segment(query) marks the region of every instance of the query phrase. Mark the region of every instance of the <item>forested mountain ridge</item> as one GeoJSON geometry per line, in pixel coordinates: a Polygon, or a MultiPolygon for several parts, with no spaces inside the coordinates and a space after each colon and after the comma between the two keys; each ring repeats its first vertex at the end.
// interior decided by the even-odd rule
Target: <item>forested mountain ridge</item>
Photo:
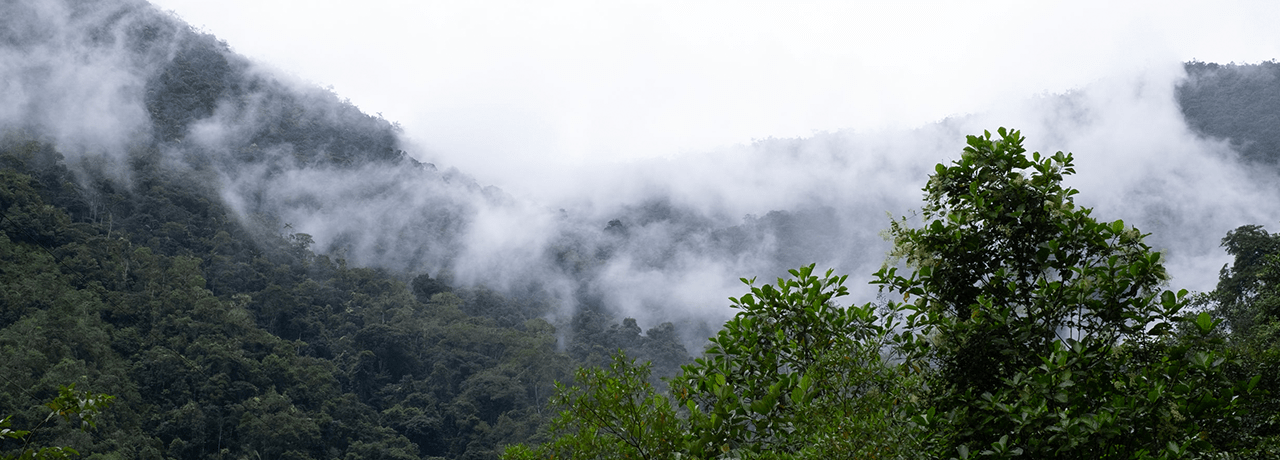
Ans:
{"type": "Polygon", "coordinates": [[[666,324],[642,336],[633,321],[612,328],[598,313],[584,312],[570,346],[574,359],[559,350],[555,328],[535,315],[546,307],[481,288],[457,289],[421,274],[408,284],[382,270],[348,267],[345,261],[311,253],[307,235],[289,234],[251,238],[223,206],[205,198],[195,178],[135,162],[133,191],[106,179],[94,191],[114,203],[95,221],[83,191],[51,145],[11,133],[0,148],[4,179],[0,312],[5,382],[0,400],[19,426],[31,426],[42,417],[41,404],[62,383],[118,396],[117,404],[102,420],[107,430],[88,439],[67,428],[46,433],[45,441],[65,443],[87,453],[115,453],[138,458],[262,455],[296,458],[394,458],[492,456],[497,445],[524,440],[542,423],[545,398],[555,380],[564,380],[569,369],[622,348],[673,366],[688,356],[666,324]],[[79,209],[87,213],[75,219],[66,210],[79,209]]]}
{"type": "MultiPolygon", "coordinates": [[[[364,257],[407,253],[402,265],[427,258],[421,251],[446,251],[470,211],[466,200],[503,201],[501,191],[480,187],[466,176],[415,161],[399,150],[396,125],[366,114],[329,92],[282,81],[231,52],[227,46],[140,1],[11,2],[4,6],[6,78],[10,77],[0,150],[2,172],[0,286],[0,409],[15,427],[31,427],[44,418],[43,404],[64,384],[118,396],[96,432],[84,433],[62,425],[40,431],[36,443],[72,446],[92,458],[493,458],[498,446],[527,439],[542,424],[550,386],[580,363],[601,359],[620,347],[674,366],[689,358],[668,323],[643,334],[637,325],[587,310],[571,336],[540,318],[551,308],[536,289],[514,297],[482,287],[459,287],[421,272],[356,267],[341,255],[367,249],[364,257]],[[309,194],[272,195],[271,179],[311,172],[387,173],[394,181],[355,183],[352,190],[369,195],[388,195],[386,184],[401,179],[439,191],[445,204],[411,222],[442,246],[407,251],[391,242],[346,238],[347,244],[315,249],[312,236],[295,230],[280,206],[325,206],[309,194]]],[[[3,440],[5,452],[21,447],[3,440]]]]}
{"type": "Polygon", "coordinates": [[[1178,101],[1188,125],[1203,135],[1227,139],[1246,161],[1274,164],[1280,159],[1280,118],[1280,64],[1273,60],[1254,64],[1220,64],[1195,61],[1186,63],[1185,68],[1189,78],[1177,88],[1178,101]]]}
{"type": "MultiPolygon", "coordinates": [[[[47,186],[14,168],[5,170],[3,286],[4,406],[19,426],[30,426],[43,417],[40,405],[59,384],[74,383],[119,397],[94,439],[66,439],[73,431],[45,433],[45,442],[60,440],[87,453],[118,453],[135,458],[195,458],[252,455],[300,458],[409,458],[487,453],[500,443],[525,438],[540,421],[543,395],[571,364],[556,348],[555,328],[540,319],[519,320],[521,306],[484,289],[411,293],[404,283],[378,270],[357,268],[310,253],[303,235],[280,236],[272,248],[215,227],[207,238],[192,237],[177,229],[188,222],[154,216],[189,212],[168,200],[205,205],[204,213],[234,222],[197,197],[157,184],[125,201],[151,203],[145,212],[113,214],[132,217],[145,213],[165,231],[134,233],[117,224],[74,221],[60,208],[46,205],[47,186]]],[[[6,147],[1,157],[10,166],[26,152],[48,148],[30,141],[6,147]]],[[[44,171],[43,180],[71,181],[44,171]]],[[[415,285],[431,285],[424,275],[415,285]]]]}
{"type": "MultiPolygon", "coordinates": [[[[579,365],[604,364],[616,349],[655,363],[656,375],[673,375],[687,359],[688,336],[714,334],[697,323],[624,320],[626,314],[658,309],[680,291],[657,278],[637,278],[634,291],[614,293],[606,279],[623,260],[638,274],[711,272],[703,260],[753,260],[728,267],[762,271],[848,257],[880,260],[875,248],[848,242],[847,212],[879,218],[883,209],[838,210],[825,203],[720,219],[670,196],[621,206],[605,219],[565,217],[537,244],[519,274],[499,270],[520,258],[477,250],[473,230],[487,224],[503,232],[547,217],[522,213],[500,189],[482,186],[461,172],[417,161],[404,151],[396,124],[364,113],[332,92],[280,77],[235,54],[227,44],[139,1],[73,0],[7,3],[0,7],[4,110],[0,110],[0,166],[3,170],[0,317],[0,415],[14,413],[14,426],[31,426],[46,414],[42,405],[63,384],[119,396],[96,432],[86,434],[61,425],[41,435],[43,443],[73,445],[90,457],[167,458],[279,457],[284,458],[493,458],[501,445],[533,440],[551,414],[546,405],[554,381],[567,381],[579,365]],[[628,310],[617,299],[642,295],[628,310]]],[[[1222,100],[1194,88],[1215,88],[1232,96],[1271,87],[1234,84],[1231,76],[1249,66],[1198,74],[1187,65],[1199,86],[1182,86],[1181,100],[1222,100]]],[[[809,161],[813,142],[768,139],[752,147],[791,162],[809,161]]],[[[1233,121],[1198,122],[1204,111],[1184,101],[1188,121],[1210,135],[1248,141],[1256,132],[1212,131],[1233,121]]]]}
{"type": "MultiPolygon", "coordinates": [[[[250,239],[268,239],[283,233],[309,235],[314,250],[359,266],[385,268],[406,278],[427,272],[469,285],[484,285],[555,304],[560,321],[567,325],[576,311],[598,309],[618,301],[610,284],[635,282],[608,279],[610,264],[635,264],[638,270],[666,270],[684,263],[677,254],[699,254],[703,260],[733,259],[751,253],[775,233],[785,233],[792,212],[773,213],[763,224],[733,228],[741,216],[716,220],[662,196],[638,202],[601,217],[520,203],[496,187],[483,186],[461,171],[420,162],[404,153],[398,125],[366,114],[332,92],[293,80],[248,61],[211,35],[196,30],[138,0],[18,1],[4,17],[18,30],[41,29],[7,37],[5,73],[14,83],[4,89],[14,110],[1,113],[0,124],[57,147],[78,183],[109,181],[127,191],[140,184],[134,170],[146,164],[167,174],[186,173],[180,180],[203,199],[220,204],[250,239]],[[485,237],[517,226],[534,236],[517,238],[485,237]]],[[[146,216],[113,213],[95,187],[84,187],[83,211],[135,231],[172,221],[133,222],[146,216]]],[[[635,311],[670,299],[643,289],[635,311]]],[[[710,331],[676,331],[682,341],[705,337],[710,331]]],[[[646,327],[689,318],[646,317],[646,327]]],[[[175,232],[205,232],[215,228],[203,222],[194,228],[170,228],[175,232]]],[[[186,233],[169,236],[176,246],[185,246],[186,233]]],[[[798,211],[805,216],[831,212],[820,208],[816,212],[798,211]]]]}

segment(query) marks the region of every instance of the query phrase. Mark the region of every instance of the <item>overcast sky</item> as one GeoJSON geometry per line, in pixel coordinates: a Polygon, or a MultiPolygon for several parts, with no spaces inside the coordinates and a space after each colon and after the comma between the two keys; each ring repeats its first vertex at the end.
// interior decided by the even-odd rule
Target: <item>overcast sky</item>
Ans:
{"type": "Polygon", "coordinates": [[[759,138],[804,136],[823,130],[913,127],[952,115],[980,112],[1004,99],[1067,91],[1108,76],[1184,60],[1255,62],[1280,57],[1280,2],[1033,2],[1017,1],[841,2],[555,1],[551,2],[409,1],[156,0],[156,5],[227,41],[235,51],[334,90],[366,111],[400,122],[408,135],[422,146],[414,155],[460,169],[518,194],[537,187],[528,175],[557,168],[700,151],[759,138]]]}

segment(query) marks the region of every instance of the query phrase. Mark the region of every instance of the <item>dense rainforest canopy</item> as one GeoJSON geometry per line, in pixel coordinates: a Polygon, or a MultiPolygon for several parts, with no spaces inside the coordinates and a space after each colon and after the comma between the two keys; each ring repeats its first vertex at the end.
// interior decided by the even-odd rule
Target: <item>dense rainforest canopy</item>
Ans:
{"type": "MultiPolygon", "coordinates": [[[[111,93],[137,96],[106,129],[58,125],[62,100],[31,98],[19,102],[28,117],[0,125],[0,412],[6,434],[0,437],[0,455],[18,454],[28,447],[64,446],[88,458],[498,458],[509,445],[508,456],[624,457],[628,455],[886,457],[982,455],[1083,458],[1222,452],[1265,458],[1275,454],[1280,404],[1275,328],[1280,239],[1257,225],[1225,234],[1224,246],[1236,259],[1216,291],[1195,297],[1162,285],[1161,259],[1133,228],[1070,205],[1073,191],[1058,184],[1071,167],[1070,156],[1032,157],[1022,151],[1018,132],[972,137],[963,161],[939,167],[927,190],[925,227],[896,222],[891,231],[902,266],[876,274],[885,295],[878,303],[841,307],[845,277],[808,267],[732,300],[741,311],[703,349],[687,350],[680,326],[664,322],[645,329],[604,301],[588,282],[611,253],[566,237],[552,245],[549,268],[586,280],[572,288],[574,314],[557,321],[554,294],[537,283],[510,283],[503,289],[455,282],[445,265],[425,274],[430,262],[465,257],[460,229],[475,213],[467,200],[501,203],[509,197],[464,175],[416,161],[400,150],[398,125],[363,112],[329,91],[283,81],[257,68],[216,39],[138,1],[57,1],[66,11],[65,31],[35,28],[48,12],[21,2],[8,10],[1,38],[7,56],[23,56],[15,85],[57,85],[65,62],[85,63],[104,82],[117,77],[121,69],[93,67],[101,56],[121,55],[141,84],[123,83],[111,93]],[[316,238],[293,228],[287,206],[324,209],[323,196],[270,185],[300,171],[343,171],[386,180],[334,186],[359,196],[399,195],[390,184],[403,178],[440,197],[400,222],[408,237],[380,240],[347,227],[318,248],[316,238]],[[425,234],[433,244],[404,245],[425,234]],[[65,35],[79,48],[64,53],[65,35]]],[[[1247,161],[1273,165],[1280,152],[1275,136],[1277,65],[1229,66],[1192,62],[1177,96],[1189,125],[1205,135],[1230,139],[1247,161]]],[[[778,211],[752,220],[755,225],[815,238],[831,238],[828,213],[778,211]]],[[[647,221],[670,221],[684,211],[665,202],[638,205],[634,220],[598,223],[606,241],[622,241],[647,221]]],[[[744,225],[716,233],[727,254],[758,235],[744,225]]],[[[808,253],[779,256],[798,267],[808,253]]]]}
{"type": "MultiPolygon", "coordinates": [[[[5,126],[0,139],[0,413],[14,429],[28,430],[47,418],[47,403],[66,385],[116,398],[92,432],[52,421],[33,433],[35,444],[69,446],[90,457],[155,458],[494,458],[502,444],[527,440],[546,421],[546,401],[558,380],[567,380],[577,365],[605,362],[611,351],[623,349],[674,369],[690,359],[670,323],[647,330],[588,306],[559,329],[543,319],[549,307],[537,291],[498,292],[487,288],[452,286],[448,275],[350,266],[339,249],[317,254],[311,235],[296,232],[265,202],[228,204],[218,189],[239,176],[271,175],[303,163],[325,168],[390,168],[414,172],[419,180],[470,188],[475,183],[414,161],[397,149],[397,126],[366,114],[326,90],[298,88],[257,72],[222,44],[139,2],[67,2],[72,19],[102,27],[87,31],[87,53],[127,52],[155,70],[142,89],[150,132],[129,133],[120,151],[60,151],[41,124],[5,126]],[[245,120],[228,148],[190,147],[197,123],[220,111],[245,120]]],[[[55,39],[36,33],[30,37],[3,36],[8,47],[39,53],[55,39]]],[[[423,218],[447,230],[452,210],[423,218]]],[[[13,453],[22,443],[6,439],[0,450],[13,453]]],[[[32,80],[50,70],[33,64],[32,80]]]]}

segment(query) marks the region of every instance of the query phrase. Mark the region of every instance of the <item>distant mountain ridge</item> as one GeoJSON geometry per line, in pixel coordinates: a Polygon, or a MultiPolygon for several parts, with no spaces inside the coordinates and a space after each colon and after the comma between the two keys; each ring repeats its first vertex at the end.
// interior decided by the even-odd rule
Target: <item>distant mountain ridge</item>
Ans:
{"type": "Polygon", "coordinates": [[[1220,64],[1195,61],[1185,63],[1188,79],[1177,87],[1178,103],[1189,126],[1202,135],[1228,139],[1244,160],[1271,165],[1280,164],[1280,62],[1274,60],[1253,64],[1220,64]]]}
{"type": "MultiPolygon", "coordinates": [[[[760,227],[736,216],[709,221],[661,196],[639,201],[595,222],[551,223],[555,213],[515,209],[500,188],[482,186],[458,170],[420,164],[404,152],[397,124],[366,114],[329,91],[282,79],[253,65],[211,34],[199,32],[140,1],[81,0],[66,2],[18,2],[5,15],[15,24],[5,42],[14,56],[18,84],[7,87],[9,100],[26,101],[0,120],[0,124],[27,127],[54,140],[73,162],[104,164],[72,168],[89,175],[103,169],[127,175],[130,150],[150,150],[158,161],[194,170],[197,177],[255,233],[307,232],[320,252],[339,255],[354,263],[402,272],[458,271],[459,279],[475,283],[491,269],[511,261],[470,236],[491,217],[512,226],[537,218],[552,236],[545,253],[528,255],[526,263],[540,277],[551,271],[590,284],[580,266],[561,263],[586,254],[629,255],[655,269],[667,266],[674,247],[692,244],[718,258],[738,258],[753,252],[771,253],[762,264],[778,275],[797,258],[760,245],[770,242],[805,253],[830,254],[819,239],[784,229],[816,226],[785,222],[793,216],[828,214],[820,228],[839,228],[825,202],[798,209],[769,209],[772,227],[760,227]],[[676,230],[662,238],[667,250],[619,243],[640,238],[634,231],[625,238],[603,233],[610,219],[630,227],[657,225],[676,230]],[[58,79],[60,64],[89,60],[79,75],[58,79]],[[86,91],[75,87],[101,67],[110,71],[86,91]],[[74,97],[55,97],[62,92],[102,101],[85,111],[74,97]],[[27,64],[20,56],[53,55],[27,64]],[[758,229],[747,243],[743,225],[758,229]],[[653,204],[669,209],[655,220],[653,204]]],[[[1280,112],[1274,65],[1229,66],[1193,62],[1186,65],[1190,78],[1175,92],[1189,125],[1204,135],[1231,139],[1246,160],[1264,162],[1280,153],[1280,135],[1275,128],[1280,112]]],[[[753,147],[771,156],[809,147],[794,140],[768,140],[753,147]]],[[[531,282],[528,274],[512,273],[488,284],[521,285],[531,282]]],[[[840,249],[841,256],[865,253],[840,249]]]]}
{"type": "MultiPolygon", "coordinates": [[[[917,190],[907,178],[933,164],[902,166],[884,146],[840,131],[801,139],[767,139],[725,155],[771,174],[782,164],[807,164],[828,174],[803,175],[782,205],[746,215],[702,210],[673,191],[644,196],[596,214],[524,203],[453,168],[418,162],[407,151],[396,123],[364,113],[339,95],[265,71],[210,34],[198,31],[142,1],[129,0],[6,1],[0,8],[0,167],[4,175],[0,326],[0,370],[20,383],[0,383],[0,416],[13,411],[37,418],[38,396],[75,378],[122,396],[116,431],[84,441],[89,451],[141,458],[205,458],[258,455],[285,458],[493,458],[502,443],[526,441],[540,426],[549,385],[577,365],[599,363],[617,348],[655,363],[658,375],[671,375],[726,314],[718,280],[771,275],[815,261],[852,273],[883,262],[878,237],[885,211],[906,213],[896,189],[917,190]],[[894,175],[840,188],[841,175],[856,170],[892,171],[894,175]],[[859,158],[865,152],[879,152],[887,158],[859,158]]],[[[1227,139],[1245,162],[1275,164],[1280,155],[1280,64],[1226,65],[1192,62],[1175,92],[1186,123],[1202,136],[1227,139]]],[[[902,135],[905,144],[942,160],[932,136],[959,143],[965,133],[943,122],[902,135]]],[[[763,189],[747,173],[728,179],[763,189]]]]}

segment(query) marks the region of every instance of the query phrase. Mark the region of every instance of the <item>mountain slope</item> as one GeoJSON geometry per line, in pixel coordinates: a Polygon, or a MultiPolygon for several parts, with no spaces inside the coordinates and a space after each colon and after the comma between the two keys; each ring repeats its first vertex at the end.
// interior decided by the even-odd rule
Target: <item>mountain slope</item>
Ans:
{"type": "MultiPolygon", "coordinates": [[[[394,124],[365,114],[330,92],[284,81],[233,54],[226,45],[141,2],[123,1],[7,2],[3,7],[3,104],[0,120],[0,375],[0,410],[18,427],[34,426],[43,418],[42,405],[63,384],[119,396],[96,432],[86,436],[64,425],[44,431],[39,441],[73,446],[85,453],[140,458],[266,457],[271,458],[492,458],[501,444],[526,440],[544,420],[544,403],[553,383],[578,364],[556,348],[566,334],[540,318],[551,308],[536,289],[514,298],[482,287],[455,286],[422,273],[423,259],[445,265],[475,204],[502,200],[501,192],[480,187],[456,171],[441,172],[402,153],[394,124]],[[305,225],[291,209],[324,214],[332,188],[395,203],[395,192],[439,195],[435,205],[419,203],[404,224],[433,236],[410,251],[389,241],[365,240],[358,221],[348,235],[331,238],[325,255],[311,251],[316,238],[295,228],[305,225]],[[414,271],[360,268],[342,253],[367,263],[381,253],[414,271]],[[281,193],[285,177],[312,189],[281,193]],[[329,179],[351,177],[345,188],[329,179]]],[[[668,325],[642,337],[640,328],[610,329],[611,319],[583,325],[578,344],[608,350],[624,347],[678,361],[688,357],[668,325]]]]}
{"type": "MultiPolygon", "coordinates": [[[[616,349],[656,363],[657,375],[673,373],[728,314],[724,298],[741,292],[738,276],[766,278],[814,261],[862,276],[883,262],[885,211],[898,216],[913,207],[929,165],[957,152],[964,135],[994,126],[991,116],[949,120],[903,133],[820,133],[806,139],[768,139],[672,164],[657,162],[632,165],[585,205],[528,203],[453,170],[414,160],[394,123],[366,114],[329,91],[291,80],[236,55],[229,46],[138,0],[9,1],[0,7],[0,163],[2,183],[0,330],[0,412],[25,425],[41,418],[39,403],[64,383],[121,396],[103,431],[88,438],[59,427],[52,436],[90,452],[141,458],[251,456],[326,458],[493,457],[498,445],[526,440],[544,420],[549,386],[577,365],[600,363],[616,349]]],[[[1230,138],[1248,160],[1274,158],[1267,126],[1279,112],[1266,64],[1253,67],[1190,63],[1188,84],[1129,100],[1133,88],[1094,88],[1033,102],[1037,115],[1009,119],[1039,126],[1027,134],[1095,153],[1104,160],[1137,156],[1144,164],[1103,164],[1102,211],[1138,206],[1144,230],[1161,223],[1175,262],[1217,251],[1217,240],[1234,219],[1271,219],[1266,181],[1242,175],[1208,142],[1179,136],[1186,124],[1207,136],[1230,138]],[[1170,114],[1159,102],[1176,93],[1184,116],[1152,130],[1116,136],[1106,129],[1129,118],[1149,122],[1170,114]],[[1194,201],[1205,186],[1217,187],[1213,200],[1194,201]],[[1118,106],[1148,112],[1110,114],[1118,106]]],[[[873,288],[854,288],[859,302],[874,299],[873,288]]]]}
{"type": "Polygon", "coordinates": [[[1228,139],[1244,160],[1272,165],[1280,161],[1280,77],[1280,63],[1269,61],[1256,64],[1215,64],[1195,61],[1185,64],[1189,79],[1177,88],[1178,102],[1189,125],[1202,135],[1228,139]]]}

